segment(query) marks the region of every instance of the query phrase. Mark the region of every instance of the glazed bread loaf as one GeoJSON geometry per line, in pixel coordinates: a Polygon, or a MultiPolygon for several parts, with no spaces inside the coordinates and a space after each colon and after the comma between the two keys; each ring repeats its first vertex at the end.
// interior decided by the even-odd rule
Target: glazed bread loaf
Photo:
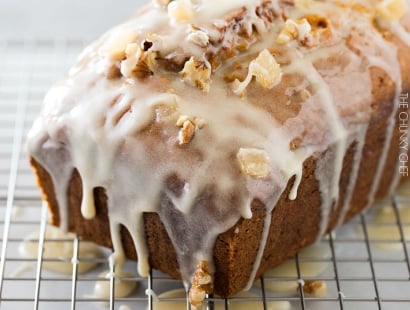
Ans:
{"type": "Polygon", "coordinates": [[[157,0],[143,8],[134,18],[108,32],[85,50],[67,76],[48,92],[42,113],[29,133],[28,142],[32,165],[51,212],[53,224],[114,250],[113,255],[119,265],[127,258],[138,260],[138,272],[147,276],[150,266],[182,280],[190,287],[191,303],[198,304],[210,291],[226,297],[248,287],[268,269],[280,263],[392,191],[407,176],[408,140],[408,92],[410,88],[410,17],[407,0],[356,0],[352,1],[280,0],[193,1],[183,0],[157,0]]]}

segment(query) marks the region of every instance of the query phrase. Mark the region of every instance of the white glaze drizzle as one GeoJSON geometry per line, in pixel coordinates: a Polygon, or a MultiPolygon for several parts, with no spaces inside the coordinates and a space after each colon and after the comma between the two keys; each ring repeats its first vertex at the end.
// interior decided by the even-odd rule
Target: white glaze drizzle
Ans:
{"type": "Polygon", "coordinates": [[[396,22],[397,23],[393,23],[389,29],[391,30],[394,35],[395,35],[406,44],[409,45],[410,45],[410,33],[406,31],[400,23],[396,22]]]}
{"type": "MultiPolygon", "coordinates": [[[[230,95],[223,78],[216,73],[212,77],[210,92],[206,96],[195,88],[189,89],[171,73],[163,72],[163,78],[154,76],[147,82],[130,79],[110,80],[101,79],[108,65],[119,65],[114,61],[109,63],[103,54],[93,58],[87,55],[98,55],[96,51],[121,31],[131,31],[142,42],[148,33],[158,34],[160,39],[151,37],[152,50],[162,57],[175,56],[174,52],[203,60],[207,52],[216,52],[239,40],[240,36],[230,28],[221,37],[214,25],[227,26],[223,20],[217,20],[213,26],[203,25],[204,30],[218,45],[209,46],[204,50],[184,40],[187,35],[187,23],[171,21],[163,7],[147,8],[146,13],[111,31],[82,54],[78,65],[71,70],[67,80],[52,90],[46,98],[43,113],[29,135],[29,151],[49,172],[53,180],[60,209],[61,227],[67,228],[67,188],[73,168],[77,169],[83,181],[82,215],[91,219],[95,213],[93,191],[95,187],[104,187],[107,193],[111,236],[115,252],[113,257],[120,266],[125,258],[120,235],[120,224],[128,229],[133,239],[139,260],[137,269],[142,276],[148,273],[148,255],[144,237],[143,212],[158,212],[176,250],[181,273],[185,283],[189,282],[197,261],[205,259],[212,263],[213,244],[217,236],[234,225],[240,217],[251,218],[250,203],[257,197],[266,205],[267,213],[257,255],[249,281],[251,284],[259,267],[270,229],[271,212],[291,177],[296,177],[288,199],[295,199],[302,176],[303,161],[316,152],[322,152],[333,144],[336,151],[327,158],[317,158],[319,165],[326,166],[328,173],[316,176],[319,182],[322,200],[322,217],[319,229],[319,237],[326,230],[332,205],[338,201],[340,176],[350,128],[348,121],[340,117],[340,109],[326,80],[312,64],[316,61],[327,57],[326,53],[337,49],[338,40],[352,28],[345,24],[342,34],[335,33],[334,44],[329,48],[299,52],[294,46],[287,49],[291,62],[282,69],[288,73],[298,73],[305,77],[314,88],[314,96],[304,103],[299,114],[299,119],[308,119],[318,102],[330,135],[322,132],[316,140],[308,137],[296,151],[289,150],[289,142],[303,133],[303,126],[291,127],[298,119],[287,121],[282,125],[245,100],[230,95]],[[271,177],[261,180],[238,180],[236,166],[228,163],[225,157],[242,147],[265,149],[271,161],[271,177]],[[174,147],[176,139],[174,122],[179,113],[206,119],[206,129],[197,132],[188,149],[174,147]],[[160,117],[163,144],[154,139],[148,148],[146,140],[134,138],[158,119],[158,106],[165,106],[175,110],[171,115],[160,117]],[[182,194],[178,195],[171,190],[164,189],[165,181],[174,172],[184,183],[182,194]],[[216,188],[213,203],[218,213],[210,212],[201,207],[201,199],[208,199],[207,190],[216,188]],[[231,193],[240,193],[233,204],[231,193]],[[160,156],[168,156],[168,161],[161,160],[160,156]],[[87,122],[83,121],[83,116],[87,116],[87,122]]],[[[195,7],[199,12],[217,19],[231,9],[245,6],[245,28],[250,29],[254,26],[263,38],[275,36],[278,31],[255,13],[259,1],[250,0],[231,3],[218,10],[210,9],[207,2],[195,7]]],[[[401,88],[399,67],[395,66],[392,73],[388,65],[395,64],[391,52],[368,58],[370,65],[379,66],[391,75],[399,93],[401,88]],[[381,60],[387,55],[388,61],[381,60]]],[[[369,200],[376,192],[387,155],[389,143],[394,124],[394,118],[389,124],[386,139],[369,200]]],[[[297,17],[304,13],[321,13],[334,9],[330,3],[314,2],[305,12],[291,11],[288,15],[297,17]]],[[[255,53],[266,41],[248,41],[248,54],[255,53]]],[[[347,192],[350,197],[359,167],[357,163],[353,169],[347,192]]],[[[378,34],[377,41],[383,50],[391,49],[391,44],[386,43],[378,34]]],[[[282,9],[278,2],[272,1],[271,6],[279,16],[282,9]]],[[[199,17],[190,22],[200,23],[199,17]]],[[[355,159],[360,157],[357,149],[355,159]]]]}
{"type": "Polygon", "coordinates": [[[362,160],[363,150],[365,143],[366,133],[367,135],[368,124],[364,124],[358,129],[358,133],[355,136],[355,140],[356,144],[353,158],[353,162],[347,187],[342,207],[340,212],[338,221],[337,226],[341,225],[344,221],[347,213],[350,207],[350,205],[358,178],[360,166],[362,160]]]}
{"type": "Polygon", "coordinates": [[[254,281],[262,259],[265,248],[265,246],[269,236],[269,232],[271,225],[271,217],[272,219],[271,213],[276,204],[280,197],[280,195],[283,189],[279,189],[281,190],[277,190],[277,196],[272,198],[272,201],[268,205],[267,215],[265,216],[263,230],[259,245],[258,250],[247,285],[244,290],[249,290],[252,286],[254,281]]]}
{"type": "Polygon", "coordinates": [[[347,133],[336,110],[332,94],[328,85],[313,66],[312,61],[305,57],[298,55],[292,58],[292,62],[288,69],[290,72],[294,71],[302,73],[310,81],[314,87],[320,103],[325,113],[335,146],[334,156],[332,153],[330,159],[320,158],[317,164],[318,166],[315,172],[316,178],[318,179],[321,193],[322,207],[321,205],[322,214],[321,225],[319,229],[318,239],[324,234],[327,228],[329,216],[333,203],[337,203],[339,195],[339,182],[341,174],[344,156],[346,149],[346,145],[347,133]],[[333,162],[334,169],[327,169],[324,171],[321,166],[325,160],[325,166],[329,167],[328,160],[333,162]]]}
{"type": "MultiPolygon", "coordinates": [[[[68,226],[68,208],[67,193],[69,182],[72,172],[71,158],[69,152],[59,143],[52,142],[52,137],[56,137],[58,132],[49,129],[48,133],[51,139],[47,139],[47,132],[45,128],[45,124],[39,117],[35,122],[32,128],[28,134],[27,144],[29,149],[32,154],[36,154],[36,160],[43,164],[47,163],[47,168],[53,182],[54,190],[59,206],[60,225],[62,231],[67,232],[68,226]],[[65,165],[59,165],[59,160],[65,160],[67,164],[65,165]],[[40,152],[40,146],[48,151],[46,152],[40,152]]],[[[48,93],[48,97],[53,91],[48,93]]],[[[54,89],[55,93],[58,89],[54,89]]]]}

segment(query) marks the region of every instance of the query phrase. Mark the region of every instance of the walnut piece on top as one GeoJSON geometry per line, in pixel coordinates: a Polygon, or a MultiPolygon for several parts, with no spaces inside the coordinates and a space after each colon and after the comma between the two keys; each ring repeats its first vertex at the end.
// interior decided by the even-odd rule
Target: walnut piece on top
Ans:
{"type": "Polygon", "coordinates": [[[194,59],[192,56],[186,63],[185,61],[184,67],[180,74],[183,80],[188,84],[196,87],[200,89],[205,92],[209,92],[210,88],[211,75],[212,71],[210,64],[203,61],[199,61],[194,59]]]}
{"type": "Polygon", "coordinates": [[[255,76],[256,80],[262,87],[270,89],[280,83],[282,75],[282,72],[280,66],[277,62],[272,54],[266,49],[265,49],[250,63],[247,76],[244,81],[235,80],[233,83],[233,91],[235,94],[242,95],[247,87],[251,81],[253,76],[255,76]]]}
{"type": "Polygon", "coordinates": [[[259,179],[267,177],[270,175],[270,160],[268,155],[265,151],[261,149],[251,148],[240,148],[237,154],[237,159],[239,163],[240,169],[242,173],[250,177],[255,179],[259,179]]]}

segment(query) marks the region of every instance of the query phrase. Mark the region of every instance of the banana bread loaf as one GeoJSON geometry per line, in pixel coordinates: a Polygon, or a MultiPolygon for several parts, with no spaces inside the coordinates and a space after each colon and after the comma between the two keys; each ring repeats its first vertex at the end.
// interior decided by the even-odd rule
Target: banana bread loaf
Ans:
{"type": "Polygon", "coordinates": [[[408,176],[408,92],[410,88],[410,17],[407,0],[356,0],[352,1],[280,0],[191,1],[185,0],[158,0],[143,8],[134,18],[108,32],[86,49],[64,79],[56,84],[47,94],[42,112],[29,133],[28,142],[31,163],[51,212],[53,224],[114,250],[114,257],[119,265],[126,257],[137,260],[139,273],[146,276],[151,266],[183,280],[190,289],[191,303],[198,304],[210,291],[227,297],[247,287],[266,270],[280,263],[390,192],[408,176]]]}

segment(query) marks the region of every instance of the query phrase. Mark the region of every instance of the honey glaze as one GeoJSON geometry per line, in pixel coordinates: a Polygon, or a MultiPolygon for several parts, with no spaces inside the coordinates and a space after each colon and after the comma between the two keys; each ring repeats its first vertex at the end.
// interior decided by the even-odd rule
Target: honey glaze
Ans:
{"type": "Polygon", "coordinates": [[[67,190],[74,168],[82,178],[82,217],[92,219],[97,212],[93,192],[96,187],[104,188],[108,198],[108,213],[116,263],[121,266],[125,259],[120,232],[121,224],[130,232],[138,257],[138,273],[147,276],[150,267],[143,220],[143,212],[156,212],[160,217],[176,251],[181,275],[188,288],[199,262],[205,262],[213,272],[213,251],[216,237],[235,225],[240,218],[252,218],[251,203],[255,198],[265,204],[267,213],[257,255],[248,282],[248,288],[252,285],[263,256],[271,224],[271,213],[290,180],[296,177],[288,199],[296,199],[305,160],[313,155],[317,168],[314,175],[318,182],[321,198],[321,216],[317,239],[326,232],[332,212],[339,201],[339,187],[345,154],[350,145],[355,144],[354,162],[341,212],[340,224],[348,210],[357,179],[371,113],[372,93],[370,69],[375,66],[385,71],[394,83],[395,96],[374,178],[367,201],[372,204],[381,181],[396,123],[395,116],[402,84],[400,65],[397,59],[397,48],[382,35],[381,29],[393,32],[407,44],[408,34],[401,21],[409,14],[405,0],[383,0],[377,5],[371,0],[345,1],[311,1],[290,3],[286,1],[240,0],[213,6],[214,1],[157,0],[139,15],[108,32],[85,50],[66,78],[55,85],[46,96],[42,113],[29,132],[28,145],[30,155],[48,171],[53,181],[63,230],[68,228],[68,209],[67,190]],[[284,118],[273,99],[266,105],[259,104],[267,98],[283,98],[293,115],[284,118]],[[298,108],[292,106],[296,95],[301,99],[298,108]],[[290,77],[296,81],[290,90],[286,82],[290,77]]]}

